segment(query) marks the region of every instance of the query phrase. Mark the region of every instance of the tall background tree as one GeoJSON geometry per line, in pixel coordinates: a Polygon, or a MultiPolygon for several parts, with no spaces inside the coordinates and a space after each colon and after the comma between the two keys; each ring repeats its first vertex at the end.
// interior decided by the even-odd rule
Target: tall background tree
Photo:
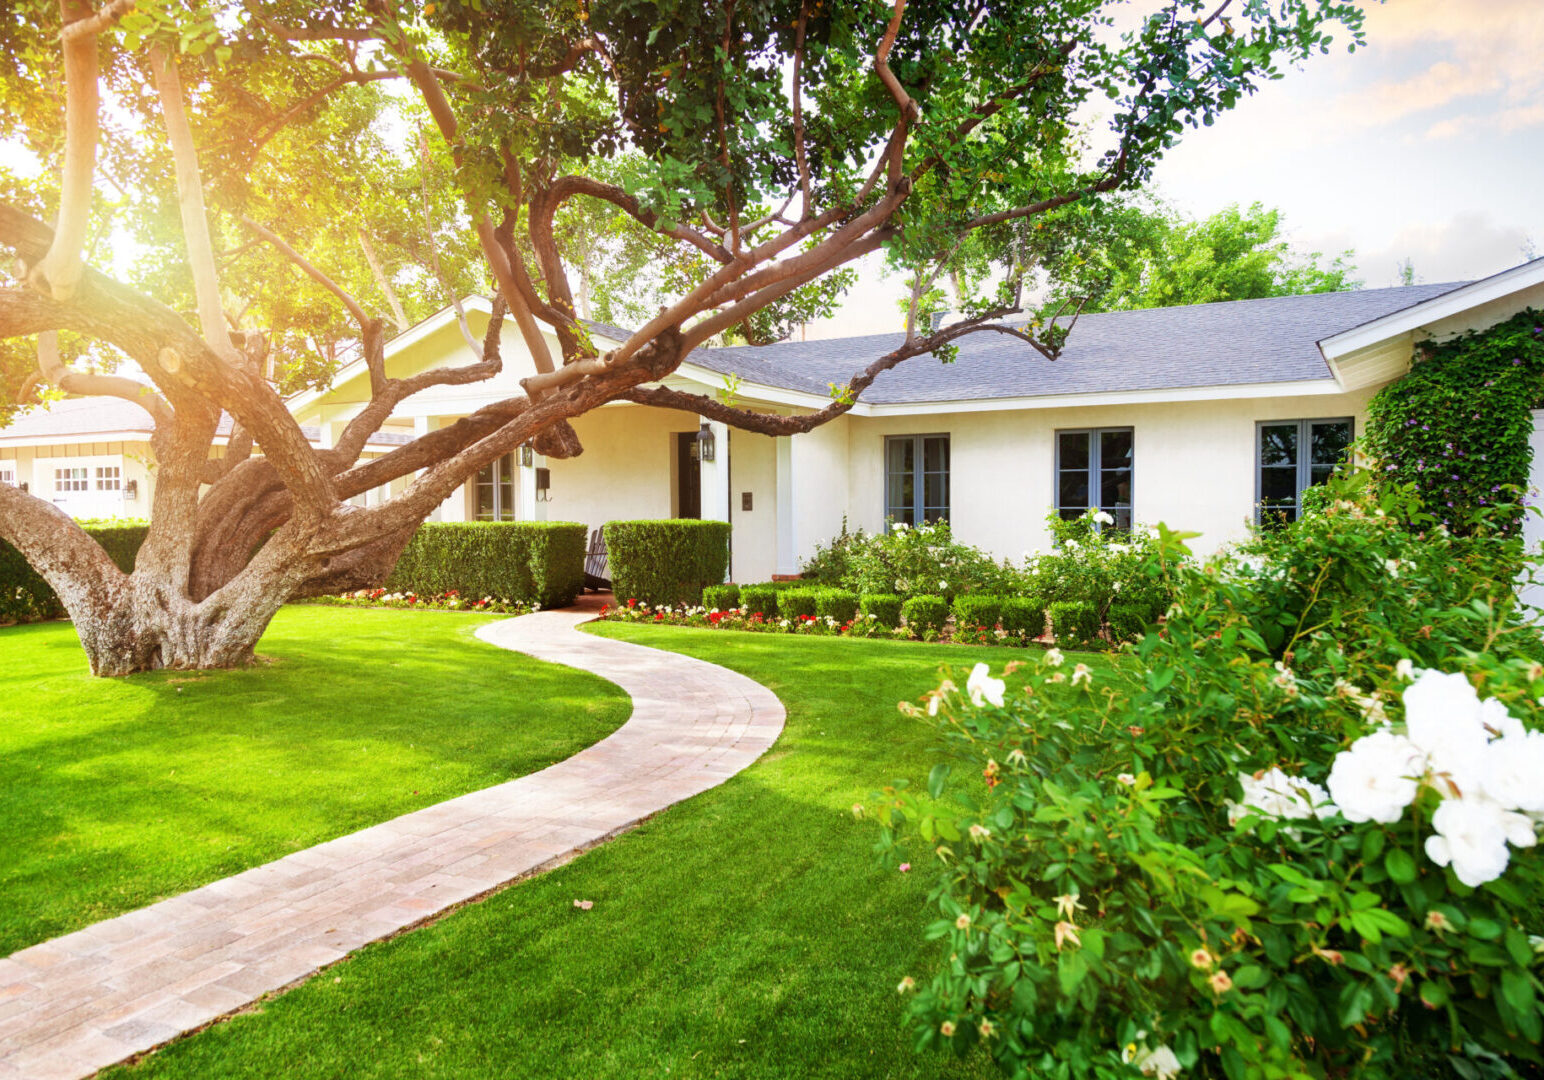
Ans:
{"type": "Polygon", "coordinates": [[[18,259],[0,286],[0,337],[13,373],[19,342],[37,361],[25,387],[124,397],[153,416],[158,477],[149,535],[129,576],[53,505],[0,486],[0,530],[61,596],[96,673],[243,663],[284,600],[379,581],[418,524],[474,470],[527,440],[554,457],[582,452],[568,419],[619,398],[701,413],[755,432],[797,435],[842,414],[879,372],[979,331],[1022,340],[1027,361],[1056,354],[1058,327],[1021,321],[1022,267],[966,299],[966,319],[933,333],[914,318],[904,344],[857,371],[824,410],[773,418],[655,385],[695,347],[726,333],[776,334],[757,317],[831,276],[881,248],[928,281],[965,242],[1140,184],[1186,126],[1208,123],[1289,62],[1360,37],[1360,9],[1334,0],[1171,0],[1124,35],[1113,33],[1106,0],[1053,0],[999,5],[932,0],[456,0],[408,5],[389,0],[22,0],[0,26],[7,65],[0,104],[59,180],[0,201],[0,240],[18,259]],[[578,316],[571,271],[585,255],[560,241],[559,214],[585,202],[612,207],[683,259],[669,293],[619,348],[600,354],[578,316]],[[397,292],[448,290],[438,279],[486,275],[497,292],[492,325],[470,361],[399,380],[386,372],[383,348],[395,307],[373,266],[424,255],[432,268],[397,282],[397,292]],[[501,371],[500,326],[507,311],[536,366],[523,391],[375,460],[359,461],[362,446],[404,398],[432,385],[481,381],[501,371]],[[330,449],[310,447],[273,383],[314,357],[324,380],[328,341],[361,349],[373,396],[330,449]],[[135,289],[88,266],[98,178],[115,194],[114,220],[181,258],[158,260],[135,289]],[[432,145],[412,162],[380,145],[375,95],[389,84],[417,95],[432,145]],[[1096,92],[1114,101],[1108,137],[1090,152],[1073,135],[1074,113],[1096,92]],[[349,496],[413,474],[403,493],[369,509],[347,504],[349,496]],[[211,454],[222,410],[237,425],[225,455],[211,454]],[[305,275],[308,292],[269,286],[282,275],[305,275]]]}

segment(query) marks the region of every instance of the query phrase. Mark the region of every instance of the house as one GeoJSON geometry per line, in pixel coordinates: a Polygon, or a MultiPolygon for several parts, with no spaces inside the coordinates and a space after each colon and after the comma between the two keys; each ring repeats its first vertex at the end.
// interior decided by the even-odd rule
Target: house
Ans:
{"type": "MultiPolygon", "coordinates": [[[[14,484],[50,501],[78,519],[149,517],[155,489],[155,465],[151,442],[153,427],[149,414],[134,403],[116,398],[68,398],[27,413],[0,429],[0,483],[14,484]]],[[[373,457],[391,450],[409,439],[384,433],[371,440],[364,456],[373,457]]],[[[232,424],[227,415],[221,419],[215,440],[218,453],[228,442],[232,424]]],[[[319,445],[319,433],[314,429],[302,428],[314,445],[319,445]]]]}
{"type": "MultiPolygon", "coordinates": [[[[888,520],[911,522],[947,516],[960,540],[1009,559],[1048,545],[1047,513],[1075,516],[1099,506],[1121,523],[1162,521],[1198,533],[1201,552],[1240,538],[1262,509],[1294,515],[1303,489],[1324,476],[1365,427],[1367,404],[1378,389],[1407,371],[1415,343],[1493,324],[1526,307],[1544,307],[1544,259],[1481,280],[1083,315],[1054,363],[1003,334],[967,335],[951,365],[921,355],[880,376],[849,413],[806,435],[778,439],[702,422],[692,414],[626,403],[609,404],[573,421],[585,451],[573,460],[548,460],[523,448],[490,465],[438,508],[437,520],[575,520],[594,527],[619,518],[704,517],[733,523],[731,577],[742,582],[795,572],[816,547],[847,527],[881,530],[888,520]]],[[[665,384],[713,396],[732,384],[737,405],[784,414],[822,409],[836,386],[902,341],[887,335],[696,350],[665,384]]],[[[534,367],[511,320],[503,327],[504,372],[481,384],[433,387],[403,403],[379,438],[395,443],[449,424],[493,400],[513,396],[534,367]]],[[[472,358],[448,308],[400,335],[386,346],[387,369],[394,377],[472,358]]],[[[342,370],[329,390],[303,393],[289,402],[297,418],[327,446],[368,399],[368,374],[358,361],[342,370]]],[[[471,332],[481,338],[490,315],[490,303],[474,296],[466,303],[471,332]]],[[[626,331],[591,323],[597,347],[620,345],[626,331]]],[[[0,458],[7,453],[7,429],[0,431],[0,458]]]]}

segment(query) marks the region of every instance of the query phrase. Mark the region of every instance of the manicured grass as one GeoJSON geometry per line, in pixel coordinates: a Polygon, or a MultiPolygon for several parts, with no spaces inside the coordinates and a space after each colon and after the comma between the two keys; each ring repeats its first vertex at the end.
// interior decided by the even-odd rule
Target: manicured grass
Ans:
{"type": "Polygon", "coordinates": [[[788,706],[787,729],[773,750],[745,772],[562,867],[453,914],[434,926],[368,948],[294,991],[161,1051],[116,1077],[583,1078],[958,1078],[996,1075],[983,1055],[962,1061],[913,1053],[896,984],[908,972],[922,977],[938,957],[920,933],[929,920],[927,867],[905,874],[878,869],[873,849],[877,826],[851,811],[891,779],[922,780],[936,759],[929,725],[899,715],[895,703],[936,685],[939,664],[1002,663],[1025,654],[1008,650],[605,624],[593,632],[702,657],[743,672],[771,687],[788,706]]]}
{"type": "Polygon", "coordinates": [[[264,664],[235,672],[157,673],[120,679],[92,678],[71,626],[61,622],[0,630],[0,955],[383,820],[539,769],[607,735],[627,717],[631,704],[618,688],[592,676],[497,649],[472,637],[487,617],[456,614],[293,607],[282,610],[258,648],[264,664]]]}

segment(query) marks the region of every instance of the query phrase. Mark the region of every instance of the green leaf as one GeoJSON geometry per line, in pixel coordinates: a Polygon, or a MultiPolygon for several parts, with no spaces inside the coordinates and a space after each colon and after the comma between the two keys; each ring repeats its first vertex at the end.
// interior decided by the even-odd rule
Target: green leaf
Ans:
{"type": "Polygon", "coordinates": [[[1485,941],[1494,941],[1502,937],[1502,926],[1493,920],[1485,918],[1476,918],[1469,921],[1467,930],[1470,935],[1485,941]]]}
{"type": "Polygon", "coordinates": [[[951,766],[947,763],[939,763],[934,765],[929,774],[928,781],[928,794],[935,800],[940,798],[948,778],[951,766]]]}
{"type": "Polygon", "coordinates": [[[1445,983],[1434,981],[1426,981],[1420,985],[1419,996],[1424,1004],[1433,1009],[1439,1008],[1446,1004],[1449,999],[1449,992],[1445,983]]]}
{"type": "MultiPolygon", "coordinates": [[[[1389,850],[1384,860],[1385,868],[1393,882],[1400,885],[1407,885],[1413,882],[1417,876],[1417,865],[1411,855],[1403,849],[1397,847],[1389,850]]],[[[1373,835],[1383,835],[1379,833],[1373,835]]]]}

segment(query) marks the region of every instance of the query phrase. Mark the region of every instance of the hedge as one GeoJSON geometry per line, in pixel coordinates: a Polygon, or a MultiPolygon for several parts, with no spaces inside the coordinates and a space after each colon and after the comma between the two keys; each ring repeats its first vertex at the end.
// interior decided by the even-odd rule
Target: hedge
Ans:
{"type": "Polygon", "coordinates": [[[958,596],[953,603],[953,611],[957,625],[995,629],[1000,621],[1005,598],[1000,596],[973,594],[958,596]]]}
{"type": "Polygon", "coordinates": [[[929,595],[918,595],[907,599],[902,606],[902,611],[907,627],[917,636],[929,631],[937,633],[942,631],[948,619],[949,613],[949,605],[943,597],[929,595]]]}
{"type": "Polygon", "coordinates": [[[738,608],[740,604],[740,586],[731,584],[709,586],[703,590],[703,606],[712,610],[725,611],[738,608]]]}
{"type": "Polygon", "coordinates": [[[817,598],[818,590],[810,588],[781,590],[777,594],[777,613],[783,619],[791,620],[805,616],[814,617],[817,613],[817,598]]]}
{"type": "MultiPolygon", "coordinates": [[[[15,548],[0,540],[0,624],[61,617],[65,614],[62,605],[51,588],[32,568],[15,548]]],[[[109,519],[80,522],[85,531],[99,543],[117,566],[126,573],[132,572],[137,554],[148,532],[148,522],[143,520],[109,519]]]]}
{"type": "Polygon", "coordinates": [[[1151,623],[1149,605],[1116,603],[1110,606],[1106,616],[1112,640],[1118,643],[1140,639],[1146,632],[1151,623]]]}
{"type": "Polygon", "coordinates": [[[425,523],[415,532],[386,582],[386,589],[424,594],[439,594],[454,591],[467,598],[493,597],[506,602],[534,603],[545,608],[570,605],[582,588],[587,532],[583,523],[555,522],[468,522],[464,523],[425,523]]]}
{"type": "Polygon", "coordinates": [[[776,616],[778,591],[769,584],[742,586],[739,591],[739,603],[747,614],[760,614],[766,617],[776,616]]]}
{"type": "Polygon", "coordinates": [[[1099,636],[1100,618],[1097,609],[1090,603],[1079,601],[1064,601],[1051,604],[1048,609],[1053,633],[1057,644],[1075,648],[1099,648],[1104,644],[1099,636]]]}
{"type": "Polygon", "coordinates": [[[622,602],[633,599],[655,606],[700,605],[705,587],[723,583],[728,568],[730,525],[726,522],[681,519],[614,521],[603,526],[614,595],[622,602]]]}
{"type": "Polygon", "coordinates": [[[859,602],[859,594],[840,588],[829,587],[816,590],[816,615],[823,619],[830,618],[841,624],[851,623],[857,615],[859,602]]]}
{"type": "Polygon", "coordinates": [[[1039,638],[1045,633],[1046,613],[1046,603],[1037,597],[1010,597],[1003,601],[1000,618],[1002,629],[1011,634],[1025,633],[1029,638],[1039,638]]]}
{"type": "Polygon", "coordinates": [[[898,628],[901,622],[902,602],[899,596],[888,594],[867,594],[860,598],[860,611],[864,616],[873,615],[879,624],[890,629],[898,628]]]}

